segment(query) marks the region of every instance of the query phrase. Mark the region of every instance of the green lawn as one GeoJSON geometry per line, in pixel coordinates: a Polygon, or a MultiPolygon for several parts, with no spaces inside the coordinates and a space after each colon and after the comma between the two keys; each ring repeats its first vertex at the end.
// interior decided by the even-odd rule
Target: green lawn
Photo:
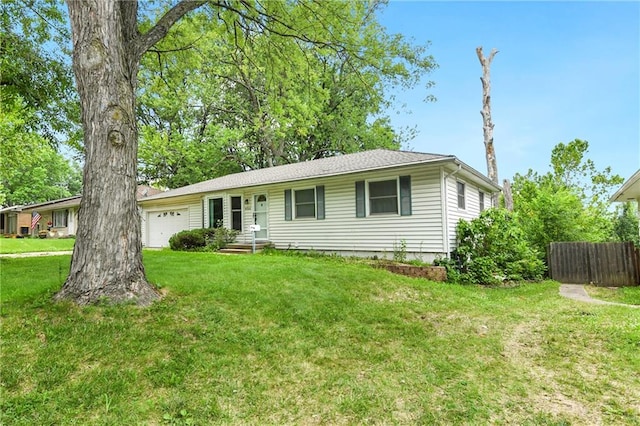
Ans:
{"type": "Polygon", "coordinates": [[[54,304],[49,300],[64,278],[71,256],[0,260],[2,305],[1,312],[0,424],[277,424],[630,424],[640,425],[640,309],[584,304],[559,297],[557,283],[527,284],[510,288],[487,288],[436,283],[393,275],[367,266],[328,258],[305,258],[279,255],[245,256],[149,251],[144,254],[148,276],[166,292],[164,299],[149,308],[96,306],[81,308],[68,304],[54,304]]]}
{"type": "Polygon", "coordinates": [[[640,286],[630,287],[622,287],[618,288],[612,287],[599,287],[586,285],[585,288],[587,292],[591,297],[603,300],[634,305],[640,305],[640,286]]]}
{"type": "Polygon", "coordinates": [[[71,251],[73,248],[75,240],[70,238],[59,239],[49,238],[42,239],[38,238],[4,238],[0,237],[0,254],[35,252],[71,251]]]}

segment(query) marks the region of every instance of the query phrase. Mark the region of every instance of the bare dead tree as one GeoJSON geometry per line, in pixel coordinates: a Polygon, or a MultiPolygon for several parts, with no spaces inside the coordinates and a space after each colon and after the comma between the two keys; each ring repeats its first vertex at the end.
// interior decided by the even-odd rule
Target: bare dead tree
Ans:
{"type": "Polygon", "coordinates": [[[490,66],[494,57],[498,52],[494,47],[487,58],[483,56],[483,47],[476,47],[476,53],[481,64],[483,73],[481,78],[483,92],[482,97],[483,106],[481,113],[483,120],[483,130],[488,176],[494,183],[498,184],[498,177],[497,164],[494,146],[493,133],[494,125],[491,116],[491,100],[490,93],[491,89],[490,74],[490,66]]]}
{"type": "MultiPolygon", "coordinates": [[[[483,92],[482,97],[483,106],[481,113],[483,120],[483,132],[485,149],[487,166],[487,175],[494,183],[498,184],[498,177],[497,162],[494,145],[493,131],[494,127],[491,115],[491,96],[490,65],[498,51],[494,47],[486,58],[484,55],[482,46],[476,48],[476,52],[482,68],[482,75],[481,79],[483,92]]],[[[510,211],[513,205],[509,182],[505,179],[505,188],[510,189],[504,192],[505,204],[510,211]]],[[[492,205],[497,207],[497,196],[492,196],[492,205]]]]}

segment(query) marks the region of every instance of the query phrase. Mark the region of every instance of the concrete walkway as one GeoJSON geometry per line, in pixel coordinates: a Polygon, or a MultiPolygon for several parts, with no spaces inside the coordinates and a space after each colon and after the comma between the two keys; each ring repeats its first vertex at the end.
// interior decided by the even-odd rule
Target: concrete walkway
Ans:
{"type": "Polygon", "coordinates": [[[0,254],[0,258],[16,258],[37,257],[44,256],[67,255],[71,255],[73,251],[57,251],[53,252],[34,252],[20,253],[4,254],[0,254]]]}
{"type": "Polygon", "coordinates": [[[611,302],[595,299],[588,295],[583,285],[577,284],[561,284],[559,292],[560,292],[560,295],[571,299],[587,303],[599,304],[604,305],[611,305],[624,306],[632,308],[640,308],[640,306],[636,305],[630,305],[621,303],[611,302]]]}

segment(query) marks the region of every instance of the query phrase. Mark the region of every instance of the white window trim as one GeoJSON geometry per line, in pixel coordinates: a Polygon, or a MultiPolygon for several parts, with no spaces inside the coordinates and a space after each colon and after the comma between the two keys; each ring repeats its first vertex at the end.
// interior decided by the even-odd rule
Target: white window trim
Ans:
{"type": "Polygon", "coordinates": [[[226,208],[230,205],[230,197],[228,200],[226,192],[213,195],[208,195],[204,198],[206,207],[206,223],[208,224],[208,228],[212,228],[210,212],[210,201],[214,199],[222,199],[223,222],[222,227],[229,228],[227,221],[229,217],[225,213],[226,208]]]}
{"type": "Polygon", "coordinates": [[[245,197],[241,194],[228,194],[229,218],[229,225],[228,229],[233,229],[233,211],[234,213],[232,202],[232,197],[236,197],[240,198],[240,204],[241,224],[241,228],[240,232],[242,232],[244,228],[244,212],[245,214],[244,203],[245,197]]]}
{"type": "MultiPolygon", "coordinates": [[[[297,220],[317,220],[317,201],[316,186],[306,187],[295,189],[292,188],[292,219],[297,220]],[[299,191],[304,191],[307,190],[313,190],[313,194],[314,216],[308,216],[298,217],[297,212],[296,193],[299,191]]],[[[304,203],[307,204],[312,204],[310,203],[304,203]]]]}
{"type": "Polygon", "coordinates": [[[55,228],[60,228],[67,227],[68,225],[68,209],[58,209],[60,210],[56,210],[52,211],[52,227],[55,228]],[[66,216],[63,220],[63,224],[57,224],[56,221],[56,213],[60,213],[60,212],[64,214],[66,211],[66,216]],[[65,221],[66,223],[65,225],[64,223],[65,221]]]}
{"type": "Polygon", "coordinates": [[[378,178],[365,180],[365,201],[366,215],[367,217],[394,216],[400,216],[400,175],[393,177],[378,178]],[[379,213],[371,213],[370,204],[370,199],[369,184],[371,183],[387,181],[390,181],[395,179],[396,183],[396,213],[389,212],[379,213]]]}
{"type": "Polygon", "coordinates": [[[460,180],[456,180],[456,207],[458,210],[462,210],[466,211],[468,202],[467,197],[467,186],[466,182],[460,180]],[[459,184],[463,184],[463,194],[462,194],[464,202],[464,207],[460,207],[460,203],[459,200],[460,196],[459,189],[459,184]]]}

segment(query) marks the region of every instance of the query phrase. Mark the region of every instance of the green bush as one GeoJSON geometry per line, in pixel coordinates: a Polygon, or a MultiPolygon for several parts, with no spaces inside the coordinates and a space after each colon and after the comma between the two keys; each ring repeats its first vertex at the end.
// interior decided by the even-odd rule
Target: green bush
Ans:
{"type": "Polygon", "coordinates": [[[460,266],[454,258],[439,257],[433,260],[433,266],[441,266],[445,268],[447,272],[447,281],[450,282],[456,283],[461,281],[461,277],[460,266]]]}
{"type": "Polygon", "coordinates": [[[169,241],[170,249],[178,251],[192,251],[201,250],[206,247],[206,240],[205,233],[208,229],[196,229],[194,230],[188,230],[179,232],[170,237],[169,241]]]}
{"type": "Polygon", "coordinates": [[[216,251],[235,241],[239,231],[229,229],[222,227],[216,228],[204,228],[178,232],[169,239],[169,244],[171,249],[177,251],[216,251]]]}
{"type": "Polygon", "coordinates": [[[453,256],[454,260],[458,267],[460,281],[478,284],[496,284],[506,281],[533,280],[540,280],[545,270],[545,266],[538,251],[529,245],[522,230],[515,219],[513,214],[504,209],[490,209],[483,211],[479,217],[469,222],[460,219],[456,229],[458,244],[453,256]]]}
{"type": "Polygon", "coordinates": [[[214,229],[213,235],[207,239],[207,246],[213,250],[217,250],[221,249],[225,247],[229,244],[235,242],[239,231],[230,229],[223,227],[219,227],[214,229]]]}

